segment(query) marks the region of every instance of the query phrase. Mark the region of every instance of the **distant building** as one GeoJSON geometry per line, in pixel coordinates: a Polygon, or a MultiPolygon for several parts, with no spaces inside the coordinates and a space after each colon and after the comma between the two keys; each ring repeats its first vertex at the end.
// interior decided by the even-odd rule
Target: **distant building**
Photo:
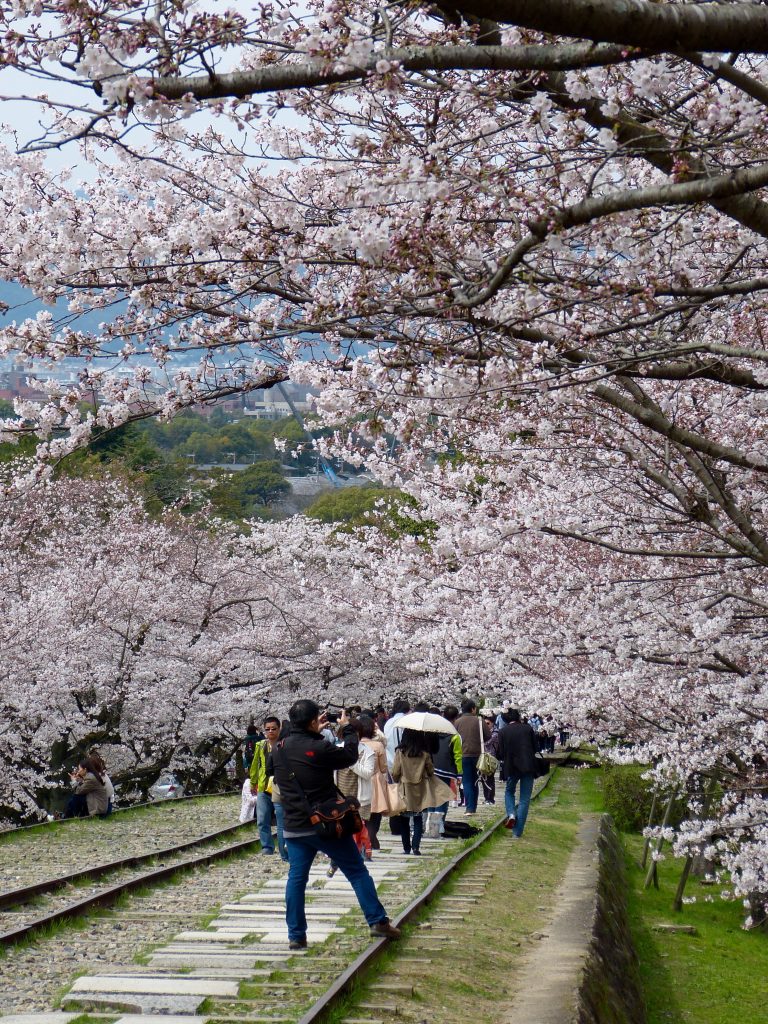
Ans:
{"type": "MultiPolygon", "coordinates": [[[[258,389],[246,396],[243,412],[244,416],[267,420],[277,420],[291,416],[293,411],[278,389],[258,389]]],[[[287,390],[295,392],[291,396],[295,408],[303,415],[310,410],[309,404],[303,399],[294,394],[298,389],[294,388],[290,389],[283,385],[287,390]]]]}
{"type": "Polygon", "coordinates": [[[43,401],[47,397],[44,391],[27,381],[32,376],[30,371],[11,370],[0,373],[0,398],[11,402],[16,398],[35,401],[43,401]]]}

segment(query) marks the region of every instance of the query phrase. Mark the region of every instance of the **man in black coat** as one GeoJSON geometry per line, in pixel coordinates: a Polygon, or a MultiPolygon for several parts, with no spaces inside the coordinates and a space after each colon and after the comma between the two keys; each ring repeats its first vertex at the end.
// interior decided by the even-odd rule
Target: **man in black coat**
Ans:
{"type": "Polygon", "coordinates": [[[499,733],[499,758],[502,762],[502,777],[506,779],[505,806],[508,817],[505,826],[518,838],[522,835],[526,822],[535,776],[535,767],[536,739],[533,729],[526,723],[522,723],[520,713],[516,708],[506,713],[509,723],[499,733]],[[515,794],[518,784],[520,788],[519,801],[516,803],[515,794]]]}
{"type": "Polygon", "coordinates": [[[339,796],[334,780],[334,771],[355,764],[358,758],[358,735],[343,712],[340,718],[342,744],[331,743],[320,734],[326,719],[312,700],[298,700],[289,710],[291,729],[286,738],[274,747],[267,763],[267,773],[273,775],[279,788],[284,814],[284,834],[290,866],[286,887],[286,917],[290,949],[299,949],[307,947],[305,904],[306,887],[311,866],[318,851],[328,855],[350,882],[373,936],[398,939],[401,931],[390,924],[385,910],[378,898],[375,886],[353,838],[329,839],[320,836],[310,819],[310,807],[339,796]]]}

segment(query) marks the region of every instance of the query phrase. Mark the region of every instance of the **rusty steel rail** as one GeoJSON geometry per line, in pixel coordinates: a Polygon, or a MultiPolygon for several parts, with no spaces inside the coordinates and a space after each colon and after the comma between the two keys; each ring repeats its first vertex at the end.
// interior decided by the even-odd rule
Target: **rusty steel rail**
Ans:
{"type": "Polygon", "coordinates": [[[0,892],[0,909],[7,909],[26,902],[35,896],[44,894],[86,878],[95,878],[112,871],[134,866],[183,851],[190,848],[207,843],[249,826],[251,822],[237,824],[177,845],[143,854],[138,854],[86,868],[17,889],[0,892]]]}
{"type": "MultiPolygon", "coordinates": [[[[389,939],[378,938],[362,951],[350,965],[340,974],[323,994],[299,1019],[297,1024],[318,1024],[335,1006],[338,1001],[349,992],[356,982],[389,945],[389,939]]],[[[392,922],[397,928],[406,923],[430,902],[466,859],[491,838],[503,824],[507,815],[501,815],[498,820],[443,868],[428,885],[392,922]]],[[[553,761],[551,770],[532,799],[536,799],[546,789],[558,768],[570,760],[570,754],[561,760],[553,761]]]]}
{"type": "MultiPolygon", "coordinates": [[[[259,845],[260,839],[256,836],[249,839],[211,851],[195,858],[152,870],[125,882],[119,883],[38,918],[22,926],[0,934],[0,945],[11,945],[54,922],[76,917],[92,909],[113,904],[126,892],[162,881],[180,871],[186,871],[259,845]]],[[[102,874],[115,869],[155,859],[159,856],[171,854],[214,839],[222,835],[248,826],[242,825],[233,826],[207,836],[150,854],[128,858],[69,876],[59,878],[3,894],[6,898],[25,894],[27,900],[43,891],[40,887],[48,885],[54,889],[60,887],[77,876],[82,877],[96,872],[102,874]]],[[[19,898],[12,905],[23,903],[26,899],[19,898]]]]}
{"type": "MultiPolygon", "coordinates": [[[[219,792],[192,794],[181,797],[160,799],[128,804],[121,806],[114,806],[109,817],[139,809],[154,808],[162,808],[163,806],[197,800],[203,800],[218,797],[237,796],[240,790],[234,789],[219,792]]],[[[84,820],[81,816],[70,818],[55,818],[7,827],[0,828],[0,843],[6,838],[33,829],[42,829],[55,825],[61,826],[69,823],[84,820]]]]}

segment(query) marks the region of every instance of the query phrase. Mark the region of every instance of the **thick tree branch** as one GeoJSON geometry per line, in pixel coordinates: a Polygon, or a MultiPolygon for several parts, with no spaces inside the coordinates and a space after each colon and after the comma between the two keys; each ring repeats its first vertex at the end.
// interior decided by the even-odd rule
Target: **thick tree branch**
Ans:
{"type": "Polygon", "coordinates": [[[244,97],[255,94],[357,81],[376,71],[376,64],[383,59],[407,72],[460,70],[513,71],[541,70],[558,71],[622,63],[648,55],[640,53],[628,54],[624,48],[616,46],[600,47],[587,42],[546,46],[454,46],[408,47],[373,54],[365,64],[337,71],[327,62],[312,60],[303,63],[271,65],[243,72],[186,78],[170,77],[153,79],[154,92],[172,101],[190,94],[200,100],[234,97],[244,97]]]}
{"type": "Polygon", "coordinates": [[[617,553],[647,557],[690,559],[737,559],[744,558],[741,554],[726,550],[714,550],[710,551],[700,550],[649,548],[634,547],[610,542],[595,536],[553,527],[543,527],[540,532],[548,535],[571,539],[597,546],[617,553]]]}
{"type": "MultiPolygon", "coordinates": [[[[675,156],[672,145],[660,132],[641,124],[625,112],[621,112],[615,117],[610,117],[602,112],[602,99],[573,100],[566,88],[564,75],[554,73],[548,76],[543,86],[552,100],[565,109],[579,110],[590,125],[597,129],[607,128],[612,131],[626,154],[640,157],[667,174],[672,174],[675,156]]],[[[747,195],[713,199],[710,204],[716,209],[764,237],[768,237],[768,205],[758,197],[747,195]]],[[[714,170],[701,161],[691,160],[691,168],[694,173],[707,174],[714,170]]]]}
{"type": "Polygon", "coordinates": [[[681,49],[723,52],[768,53],[768,9],[761,5],[746,2],[725,4],[717,3],[659,3],[646,0],[461,0],[455,5],[464,17],[484,18],[552,34],[668,51],[681,49]]]}
{"type": "Polygon", "coordinates": [[[685,205],[708,202],[746,193],[768,185],[768,163],[754,167],[737,170],[729,174],[723,174],[676,183],[661,184],[639,189],[617,190],[596,198],[591,198],[529,222],[529,234],[521,240],[502,262],[485,287],[473,296],[457,296],[457,304],[466,308],[473,308],[489,300],[500,290],[526,255],[557,230],[583,226],[607,216],[651,207],[685,205]]]}
{"type": "Polygon", "coordinates": [[[747,469],[768,473],[768,462],[764,460],[756,460],[729,446],[720,444],[692,431],[674,425],[659,411],[648,408],[605,385],[596,385],[591,391],[602,401],[616,409],[625,413],[655,432],[684,447],[716,459],[747,469]]]}

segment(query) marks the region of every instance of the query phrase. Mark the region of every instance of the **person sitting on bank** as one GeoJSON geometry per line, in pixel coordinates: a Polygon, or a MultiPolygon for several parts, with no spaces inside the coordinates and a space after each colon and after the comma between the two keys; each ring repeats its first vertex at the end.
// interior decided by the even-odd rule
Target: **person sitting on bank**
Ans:
{"type": "Polygon", "coordinates": [[[339,745],[326,741],[321,734],[326,719],[314,701],[304,699],[295,702],[289,710],[291,731],[270,753],[266,771],[273,775],[279,787],[283,804],[285,828],[284,834],[290,863],[286,887],[286,917],[290,949],[302,949],[307,947],[307,923],[305,911],[306,888],[312,864],[318,852],[326,854],[338,867],[352,886],[373,937],[400,938],[400,931],[392,925],[377,895],[375,886],[351,834],[340,838],[327,838],[319,834],[310,817],[310,807],[339,796],[334,781],[334,771],[352,766],[358,759],[358,735],[343,711],[340,717],[341,733],[339,745]]]}
{"type": "Polygon", "coordinates": [[[76,799],[85,797],[85,806],[88,816],[97,816],[106,817],[110,811],[110,802],[114,791],[109,781],[108,776],[100,771],[101,764],[97,764],[95,758],[89,757],[81,761],[78,767],[71,776],[74,787],[74,793],[68,804],[65,817],[83,816],[82,806],[82,799],[76,799]]]}

